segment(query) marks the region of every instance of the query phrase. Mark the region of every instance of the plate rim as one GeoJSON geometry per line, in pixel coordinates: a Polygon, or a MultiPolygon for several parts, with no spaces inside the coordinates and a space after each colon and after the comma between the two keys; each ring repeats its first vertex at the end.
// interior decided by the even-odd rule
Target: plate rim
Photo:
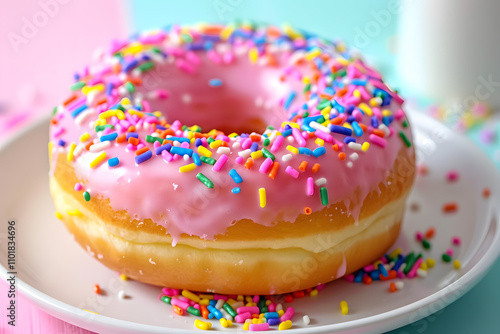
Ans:
{"type": "MultiPolygon", "coordinates": [[[[484,251],[483,255],[468,271],[448,285],[423,298],[398,308],[374,315],[341,323],[322,325],[311,327],[292,329],[294,333],[329,333],[333,331],[350,330],[366,326],[375,326],[391,319],[399,319],[416,311],[428,309],[431,305],[435,306],[436,302],[441,302],[431,311],[421,312],[411,321],[399,326],[403,326],[421,319],[444,308],[462,296],[479,282],[488,272],[500,254],[500,208],[493,207],[492,218],[488,226],[496,223],[496,229],[490,245],[484,251]],[[454,297],[444,301],[440,299],[450,295],[454,297]]],[[[31,300],[46,312],[61,320],[88,330],[92,330],[105,328],[114,330],[141,331],[146,330],[151,333],[195,333],[195,330],[172,328],[138,323],[98,314],[92,318],[92,322],[88,322],[89,313],[46,294],[33,287],[16,277],[17,286],[22,294],[31,300]],[[86,322],[92,325],[82,327],[81,323],[86,322]]],[[[44,125],[51,119],[50,115],[36,119],[0,143],[0,153],[14,143],[18,139],[44,125]]],[[[420,118],[419,122],[427,122],[436,127],[444,129],[459,137],[470,145],[476,146],[470,139],[461,134],[453,132],[443,124],[420,111],[407,111],[411,123],[420,118]]],[[[495,181],[492,187],[494,197],[500,190],[500,173],[491,160],[483,151],[477,152],[488,161],[486,168],[497,172],[491,175],[495,181]]],[[[8,271],[0,262],[0,276],[6,280],[8,271]]],[[[478,254],[478,250],[472,256],[478,254]]]]}

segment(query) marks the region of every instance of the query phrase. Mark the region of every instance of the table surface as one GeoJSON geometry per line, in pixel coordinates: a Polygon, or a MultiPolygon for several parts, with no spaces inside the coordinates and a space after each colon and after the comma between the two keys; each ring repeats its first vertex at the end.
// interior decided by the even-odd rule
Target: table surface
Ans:
{"type": "MultiPolygon", "coordinates": [[[[156,27],[172,22],[226,21],[242,17],[277,24],[285,22],[328,36],[330,32],[336,36],[342,36],[348,44],[357,46],[367,57],[369,61],[381,70],[390,84],[398,86],[397,74],[392,68],[396,55],[394,41],[397,30],[397,15],[390,14],[384,22],[377,21],[378,13],[386,11],[399,1],[391,0],[373,2],[366,0],[355,2],[326,2],[310,0],[306,3],[294,1],[234,0],[206,1],[200,0],[190,1],[188,5],[178,1],[131,0],[127,2],[90,0],[85,2],[67,2],[52,8],[53,14],[47,24],[37,30],[27,43],[15,46],[6,39],[0,40],[0,49],[8,51],[0,53],[0,72],[6,80],[0,80],[0,140],[4,140],[20,128],[49,111],[50,105],[66,92],[73,71],[87,62],[95,45],[106,45],[114,36],[124,37],[132,31],[156,27]],[[367,40],[362,39],[368,23],[379,23],[379,32],[367,40]],[[85,23],[91,12],[94,17],[91,26],[85,23]],[[330,20],[324,20],[322,13],[333,13],[330,20]],[[333,15],[342,11],[357,15],[333,15]],[[222,1],[226,6],[216,7],[222,1]],[[39,66],[40,61],[48,66],[39,66]]],[[[500,259],[495,264],[485,278],[460,299],[437,313],[389,333],[441,333],[496,332],[499,324],[500,291],[497,287],[500,277],[500,259]]],[[[23,296],[18,296],[18,327],[6,326],[6,320],[0,320],[0,333],[90,333],[44,313],[23,296]]],[[[28,19],[43,9],[38,2],[22,1],[0,3],[0,13],[9,13],[0,29],[0,34],[4,36],[11,32],[22,32],[23,17],[28,19]]],[[[500,124],[496,118],[467,132],[468,136],[484,150],[500,168],[499,149],[500,124]],[[485,142],[482,135],[485,126],[497,136],[489,142],[485,142]]],[[[0,282],[0,308],[5,309],[8,301],[6,294],[7,282],[0,282]]]]}

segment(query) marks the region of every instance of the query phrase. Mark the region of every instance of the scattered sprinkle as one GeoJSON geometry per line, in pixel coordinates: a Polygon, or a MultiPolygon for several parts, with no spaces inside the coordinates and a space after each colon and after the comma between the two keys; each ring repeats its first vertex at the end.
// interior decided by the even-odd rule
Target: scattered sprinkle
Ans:
{"type": "Polygon", "coordinates": [[[207,322],[196,319],[194,323],[194,324],[198,329],[203,330],[207,330],[211,329],[212,325],[212,323],[211,322],[207,322]]]}
{"type": "Polygon", "coordinates": [[[203,184],[209,188],[214,188],[214,186],[213,182],[209,179],[203,174],[202,173],[198,173],[196,176],[199,181],[203,183],[203,184]]]}
{"type": "Polygon", "coordinates": [[[221,326],[225,328],[232,327],[233,324],[231,320],[226,320],[225,318],[221,318],[220,321],[221,326]]]}
{"type": "Polygon", "coordinates": [[[279,324],[279,330],[287,330],[291,328],[293,324],[291,320],[287,320],[282,322],[279,324]]]}
{"type": "Polygon", "coordinates": [[[259,193],[260,207],[262,208],[266,207],[267,202],[266,195],[266,189],[264,188],[259,188],[259,193]]]}
{"type": "Polygon", "coordinates": [[[343,301],[340,302],[340,305],[341,311],[343,315],[347,315],[349,311],[347,302],[343,300],[343,301]]]}
{"type": "Polygon", "coordinates": [[[451,258],[452,259],[450,255],[446,253],[445,253],[443,254],[442,255],[442,259],[443,261],[449,263],[447,262],[451,262],[451,258]]]}
{"type": "Polygon", "coordinates": [[[325,187],[321,187],[320,190],[321,201],[322,205],[327,206],[329,204],[328,193],[327,188],[325,187]]]}
{"type": "Polygon", "coordinates": [[[97,167],[98,165],[106,159],[106,152],[102,152],[90,163],[90,167],[93,168],[97,167]]]}
{"type": "Polygon", "coordinates": [[[216,78],[209,80],[209,85],[212,87],[217,87],[222,86],[222,80],[216,78]]]}
{"type": "Polygon", "coordinates": [[[291,166],[288,166],[285,170],[285,172],[291,176],[296,179],[297,178],[299,177],[299,172],[291,166]]]}
{"type": "Polygon", "coordinates": [[[428,172],[428,168],[424,163],[423,165],[422,163],[417,165],[417,172],[418,174],[423,176],[427,175],[429,171],[428,172]]]}
{"type": "Polygon", "coordinates": [[[406,136],[404,132],[400,131],[399,134],[400,138],[402,139],[404,143],[407,147],[411,147],[412,146],[411,142],[406,136]]]}
{"type": "Polygon", "coordinates": [[[110,167],[114,167],[118,165],[119,163],[119,158],[117,157],[113,157],[108,160],[108,166],[110,167]]]}
{"type": "Polygon", "coordinates": [[[446,177],[449,182],[453,182],[458,181],[459,177],[459,173],[456,170],[452,170],[447,173],[446,177]]]}
{"type": "Polygon", "coordinates": [[[445,203],[443,206],[443,212],[448,213],[453,213],[457,211],[458,209],[458,204],[455,202],[448,202],[450,203],[445,203]]]}
{"type": "Polygon", "coordinates": [[[429,239],[433,238],[436,232],[435,228],[434,227],[430,227],[425,233],[425,237],[428,239],[429,239]]]}
{"type": "Polygon", "coordinates": [[[77,209],[69,209],[68,211],[67,209],[67,214],[73,216],[80,216],[83,214],[77,209]]]}
{"type": "Polygon", "coordinates": [[[127,297],[124,290],[119,290],[117,296],[119,300],[123,300],[127,298],[127,297]]]}
{"type": "Polygon", "coordinates": [[[86,190],[83,194],[83,196],[85,200],[86,201],[90,201],[91,197],[89,192],[87,191],[86,190]]]}

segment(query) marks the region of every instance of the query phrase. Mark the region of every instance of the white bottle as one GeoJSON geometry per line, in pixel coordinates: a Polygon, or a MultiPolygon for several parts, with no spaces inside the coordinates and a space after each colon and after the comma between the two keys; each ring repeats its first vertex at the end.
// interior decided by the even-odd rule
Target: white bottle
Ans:
{"type": "Polygon", "coordinates": [[[441,105],[453,106],[456,112],[468,111],[476,102],[485,103],[495,109],[500,111],[500,0],[402,0],[399,26],[398,45],[398,73],[403,89],[408,96],[414,95],[423,98],[428,98],[441,105]]]}

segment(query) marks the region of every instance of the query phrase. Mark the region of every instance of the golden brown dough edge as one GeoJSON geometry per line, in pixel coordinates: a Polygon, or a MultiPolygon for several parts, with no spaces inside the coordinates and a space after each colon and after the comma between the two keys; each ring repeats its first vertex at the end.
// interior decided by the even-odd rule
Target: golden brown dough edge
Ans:
{"type": "MultiPolygon", "coordinates": [[[[216,240],[202,240],[198,237],[183,234],[178,243],[189,245],[200,248],[238,248],[241,242],[253,242],[254,247],[259,247],[287,239],[296,243],[306,236],[310,235],[314,236],[325,232],[339,232],[339,237],[335,238],[338,243],[345,238],[340,231],[347,231],[349,236],[357,232],[354,218],[347,215],[348,210],[343,202],[338,202],[330,205],[322,210],[309,215],[300,214],[294,222],[279,222],[271,228],[257,224],[248,219],[243,219],[228,228],[225,234],[216,236],[216,240]]],[[[78,179],[71,165],[63,154],[59,154],[52,178],[57,179],[58,185],[63,189],[65,196],[69,196],[93,213],[101,220],[106,222],[107,231],[125,238],[145,243],[150,242],[168,242],[172,241],[165,228],[148,219],[141,221],[134,219],[124,210],[116,211],[112,209],[109,203],[109,199],[101,199],[97,196],[93,197],[91,201],[86,202],[81,194],[73,190],[75,183],[87,181],[78,179]]],[[[415,166],[414,152],[409,156],[406,150],[402,149],[399,153],[396,160],[385,181],[378,184],[379,191],[374,190],[364,199],[360,213],[360,219],[372,216],[385,205],[406,195],[411,188],[414,180],[415,166]]],[[[351,200],[351,208],[360,203],[355,200],[359,197],[356,191],[351,200]]]]}
{"type": "Polygon", "coordinates": [[[363,201],[359,222],[355,223],[353,217],[345,215],[346,207],[342,202],[333,204],[309,215],[300,214],[295,222],[280,222],[274,227],[265,227],[248,220],[241,220],[228,229],[227,233],[213,241],[203,240],[197,237],[183,235],[176,247],[171,246],[171,239],[164,228],[149,220],[142,222],[132,220],[126,211],[113,211],[107,199],[94,198],[86,203],[80,193],[73,190],[74,184],[79,181],[72,168],[63,155],[59,155],[54,173],[50,180],[51,191],[56,209],[62,213],[64,223],[80,245],[97,255],[103,264],[132,278],[149,284],[202,291],[235,294],[270,294],[290,292],[312,287],[329,281],[356,270],[381,257],[397,238],[405,206],[405,200],[412,186],[414,177],[414,155],[401,150],[392,169],[384,182],[379,185],[380,192],[374,191],[363,201]],[[83,215],[76,216],[66,214],[70,209],[78,209],[83,215]]]}
{"type": "MultiPolygon", "coordinates": [[[[107,232],[104,223],[83,208],[83,214],[79,216],[64,216],[64,224],[83,248],[91,251],[105,265],[136,280],[156,285],[182,289],[233,294],[270,294],[291,292],[316,286],[352,272],[381,257],[394,242],[399,233],[401,219],[404,212],[404,197],[387,205],[376,214],[366,228],[355,236],[317,253],[294,247],[278,249],[237,249],[233,250],[215,249],[201,249],[185,245],[179,245],[172,247],[170,243],[156,243],[144,244],[132,242],[107,232]]],[[[329,236],[320,234],[312,238],[319,246],[330,244],[329,236]]],[[[67,209],[68,203],[58,200],[55,207],[59,210],[67,209]]],[[[56,193],[59,189],[52,180],[52,188],[56,193]]],[[[363,219],[359,224],[364,225],[363,219]]]]}

